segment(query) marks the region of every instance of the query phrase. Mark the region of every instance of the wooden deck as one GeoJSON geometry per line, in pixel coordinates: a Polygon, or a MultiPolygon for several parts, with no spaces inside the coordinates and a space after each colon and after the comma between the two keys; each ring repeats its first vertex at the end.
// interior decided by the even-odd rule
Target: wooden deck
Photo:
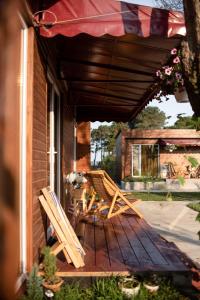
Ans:
{"type": "Polygon", "coordinates": [[[132,272],[143,272],[147,271],[164,272],[187,272],[189,270],[183,262],[180,250],[172,243],[168,242],[158,235],[152,227],[144,220],[142,220],[132,214],[125,214],[112,218],[109,220],[95,222],[94,219],[82,220],[77,227],[78,232],[77,233],[86,252],[85,261],[85,267],[76,269],[71,265],[68,265],[66,261],[60,259],[58,263],[59,273],[60,276],[95,276],[128,275],[132,272]]]}

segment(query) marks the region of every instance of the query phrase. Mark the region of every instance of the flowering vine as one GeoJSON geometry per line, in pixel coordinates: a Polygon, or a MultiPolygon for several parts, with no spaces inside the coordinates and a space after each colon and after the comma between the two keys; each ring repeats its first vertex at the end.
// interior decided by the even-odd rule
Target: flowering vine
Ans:
{"type": "Polygon", "coordinates": [[[182,76],[181,52],[175,48],[174,47],[171,51],[171,56],[168,65],[162,66],[162,68],[156,71],[156,78],[157,82],[161,89],[160,93],[154,98],[161,101],[161,97],[163,97],[163,96],[168,100],[167,96],[173,94],[177,91],[181,91],[180,92],[184,90],[184,80],[182,76]]]}

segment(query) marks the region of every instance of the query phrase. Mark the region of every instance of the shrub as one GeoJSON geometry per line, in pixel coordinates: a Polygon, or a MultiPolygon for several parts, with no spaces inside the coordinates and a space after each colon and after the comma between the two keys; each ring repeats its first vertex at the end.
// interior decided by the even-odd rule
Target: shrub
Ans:
{"type": "Polygon", "coordinates": [[[23,300],[43,300],[43,293],[42,282],[42,278],[38,276],[37,277],[38,269],[37,265],[34,265],[32,270],[27,281],[27,295],[24,296],[20,299],[23,300]]]}
{"type": "Polygon", "coordinates": [[[51,251],[50,247],[45,247],[42,249],[42,253],[44,256],[43,260],[44,268],[44,275],[45,281],[49,284],[54,284],[60,281],[60,280],[55,274],[57,270],[56,263],[56,258],[52,253],[51,255],[51,251]]]}
{"type": "MultiPolygon", "coordinates": [[[[84,297],[84,293],[82,289],[80,288],[79,284],[65,284],[60,290],[59,292],[55,293],[54,299],[57,300],[78,300],[85,299],[91,300],[88,298],[84,297]]],[[[92,300],[92,298],[90,299],[92,300]]]]}
{"type": "Polygon", "coordinates": [[[97,280],[93,286],[92,288],[93,290],[93,299],[98,300],[121,300],[126,299],[121,291],[118,286],[118,283],[116,278],[112,278],[108,279],[105,279],[97,280]]]}

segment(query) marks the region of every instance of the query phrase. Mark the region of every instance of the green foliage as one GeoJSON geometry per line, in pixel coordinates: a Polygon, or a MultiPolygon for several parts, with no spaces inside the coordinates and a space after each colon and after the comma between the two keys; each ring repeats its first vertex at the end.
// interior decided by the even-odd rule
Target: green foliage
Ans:
{"type": "Polygon", "coordinates": [[[61,287],[60,291],[55,294],[54,299],[57,300],[73,300],[90,299],[92,300],[92,298],[86,298],[84,292],[79,285],[79,284],[66,284],[62,287],[61,287]]]}
{"type": "Polygon", "coordinates": [[[197,219],[195,220],[200,222],[200,212],[199,212],[196,218],[197,219]]]}
{"type": "Polygon", "coordinates": [[[171,192],[169,190],[166,195],[166,200],[169,201],[173,201],[173,197],[171,192]]]}
{"type": "MultiPolygon", "coordinates": [[[[160,287],[157,293],[147,293],[146,296],[148,297],[144,298],[138,298],[138,300],[142,299],[153,300],[185,300],[189,299],[180,294],[169,282],[165,282],[161,283],[160,287]]],[[[136,297],[135,300],[137,299],[136,297]]],[[[140,297],[140,294],[139,295],[140,297]]]]}
{"type": "Polygon", "coordinates": [[[167,117],[166,117],[165,113],[158,108],[159,107],[148,106],[137,116],[135,120],[129,123],[129,127],[132,129],[136,128],[141,129],[160,129],[164,127],[166,122],[167,117]]]}
{"type": "Polygon", "coordinates": [[[60,291],[55,294],[54,299],[57,300],[126,300],[130,299],[139,300],[185,300],[187,299],[178,292],[170,283],[166,282],[162,282],[159,289],[157,293],[149,293],[147,289],[141,285],[140,291],[138,295],[131,298],[127,298],[127,297],[121,290],[118,285],[119,279],[113,277],[107,278],[97,280],[91,287],[86,289],[82,288],[79,284],[67,284],[62,287],[60,291]]]}
{"type": "Polygon", "coordinates": [[[200,117],[182,116],[182,114],[181,114],[177,116],[177,120],[172,127],[171,125],[170,128],[175,129],[193,129],[200,130],[200,117]]]}
{"type": "Polygon", "coordinates": [[[107,156],[100,162],[99,167],[107,172],[111,177],[112,178],[114,179],[115,175],[115,164],[116,166],[115,158],[113,156],[109,155],[110,156],[107,156]]]}
{"type": "Polygon", "coordinates": [[[44,256],[43,260],[44,268],[44,277],[46,282],[50,284],[53,284],[58,282],[59,281],[57,276],[55,274],[57,270],[56,263],[56,258],[52,253],[51,255],[51,251],[50,247],[45,247],[42,249],[42,253],[44,256]]]}
{"type": "Polygon", "coordinates": [[[198,203],[189,203],[187,206],[192,209],[198,212],[200,212],[200,202],[198,203]]]}
{"type": "MultiPolygon", "coordinates": [[[[144,201],[165,201],[166,199],[166,193],[164,192],[151,192],[151,193],[148,197],[148,193],[146,192],[138,192],[134,191],[133,196],[144,201]]],[[[189,201],[198,200],[200,197],[200,193],[198,192],[174,192],[173,195],[173,200],[176,201],[189,201]]]]}
{"type": "Polygon", "coordinates": [[[128,176],[124,178],[123,181],[126,182],[165,182],[165,179],[157,177],[148,177],[144,176],[136,177],[128,176]]]}
{"type": "Polygon", "coordinates": [[[108,278],[110,279],[105,279],[97,280],[90,288],[84,289],[78,284],[67,284],[62,287],[60,291],[55,294],[54,299],[57,300],[105,300],[120,300],[125,299],[117,284],[117,279],[113,278],[108,278]]]}
{"type": "Polygon", "coordinates": [[[194,168],[198,167],[199,163],[197,159],[195,157],[189,156],[187,157],[186,158],[191,165],[192,168],[194,168]]]}
{"type": "Polygon", "coordinates": [[[108,280],[109,279],[105,279],[97,280],[93,286],[93,299],[100,300],[122,300],[124,299],[123,294],[119,288],[117,283],[117,279],[115,278],[111,278],[108,280]]]}
{"type": "Polygon", "coordinates": [[[118,131],[122,129],[128,129],[128,127],[127,123],[123,123],[121,122],[117,123],[115,122],[111,122],[113,123],[109,126],[105,125],[100,125],[97,129],[93,129],[91,132],[91,140],[92,150],[94,154],[94,161],[93,163],[95,166],[96,162],[96,156],[98,151],[100,151],[101,158],[101,162],[105,156],[110,155],[114,155],[115,141],[115,137],[118,131]]]}
{"type": "Polygon", "coordinates": [[[21,300],[43,300],[43,293],[42,282],[42,278],[38,276],[37,277],[38,269],[37,265],[34,265],[32,270],[29,276],[27,283],[27,295],[22,297],[21,300]]]}
{"type": "MultiPolygon", "coordinates": [[[[196,203],[189,203],[187,206],[192,209],[198,212],[196,219],[196,221],[200,222],[200,202],[196,203]]],[[[199,237],[200,240],[200,231],[197,232],[197,233],[199,237]]]]}
{"type": "Polygon", "coordinates": [[[185,182],[185,178],[182,176],[178,176],[177,178],[178,180],[180,185],[183,186],[184,186],[185,182]]]}

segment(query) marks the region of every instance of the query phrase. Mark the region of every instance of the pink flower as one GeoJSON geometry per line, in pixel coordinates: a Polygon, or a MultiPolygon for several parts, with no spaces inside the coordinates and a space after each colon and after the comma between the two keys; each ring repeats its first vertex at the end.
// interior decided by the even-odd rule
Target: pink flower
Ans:
{"type": "Polygon", "coordinates": [[[173,55],[177,54],[177,49],[175,48],[174,47],[171,51],[172,56],[173,55]]]}
{"type": "Polygon", "coordinates": [[[169,67],[165,69],[165,74],[167,75],[171,75],[172,71],[173,68],[171,67],[169,67]]]}
{"type": "Polygon", "coordinates": [[[160,70],[157,70],[156,75],[158,77],[161,79],[163,78],[163,76],[160,70]]]}
{"type": "Polygon", "coordinates": [[[161,71],[159,70],[156,71],[156,76],[159,77],[160,77],[161,73],[161,71]]]}
{"type": "Polygon", "coordinates": [[[177,79],[181,79],[182,77],[182,75],[180,73],[176,72],[175,74],[177,79]]]}
{"type": "Polygon", "coordinates": [[[176,64],[180,62],[180,60],[178,56],[177,56],[173,59],[173,63],[176,64]]]}
{"type": "Polygon", "coordinates": [[[162,66],[162,69],[168,69],[170,67],[168,66],[162,66]]]}

